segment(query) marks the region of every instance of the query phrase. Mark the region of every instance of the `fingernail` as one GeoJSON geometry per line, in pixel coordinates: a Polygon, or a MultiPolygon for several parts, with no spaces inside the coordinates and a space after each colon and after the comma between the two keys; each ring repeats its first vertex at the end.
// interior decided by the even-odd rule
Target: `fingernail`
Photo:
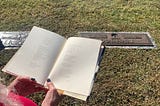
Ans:
{"type": "Polygon", "coordinates": [[[35,78],[31,78],[32,81],[36,81],[35,78]]]}
{"type": "Polygon", "coordinates": [[[51,82],[51,81],[48,77],[47,82],[51,82]]]}

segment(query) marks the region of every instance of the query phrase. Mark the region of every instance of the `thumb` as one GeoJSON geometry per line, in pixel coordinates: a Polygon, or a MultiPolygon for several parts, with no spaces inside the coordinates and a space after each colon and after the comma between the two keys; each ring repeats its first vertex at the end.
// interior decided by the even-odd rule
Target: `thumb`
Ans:
{"type": "Polygon", "coordinates": [[[48,80],[47,78],[47,86],[50,92],[51,91],[55,92],[59,95],[63,95],[63,92],[65,91],[57,89],[56,89],[54,85],[49,78],[48,80]]]}
{"type": "Polygon", "coordinates": [[[50,79],[47,79],[47,86],[49,90],[55,89],[55,87],[53,83],[52,83],[50,79]]]}

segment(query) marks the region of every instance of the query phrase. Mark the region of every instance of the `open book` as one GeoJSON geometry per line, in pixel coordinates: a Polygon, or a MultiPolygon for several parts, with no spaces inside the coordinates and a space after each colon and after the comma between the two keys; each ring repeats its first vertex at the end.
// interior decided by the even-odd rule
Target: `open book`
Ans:
{"type": "Polygon", "coordinates": [[[2,71],[15,75],[27,76],[35,78],[37,82],[43,85],[44,85],[47,78],[50,78],[53,82],[56,88],[63,91],[63,94],[84,100],[89,96],[91,91],[95,72],[96,72],[97,68],[97,63],[99,55],[101,45],[102,41],[93,39],[78,37],[71,37],[67,39],[55,33],[48,31],[44,29],[40,28],[34,26],[29,34],[29,35],[26,40],[22,46],[15,54],[10,60],[7,64],[2,70],[2,71]]]}

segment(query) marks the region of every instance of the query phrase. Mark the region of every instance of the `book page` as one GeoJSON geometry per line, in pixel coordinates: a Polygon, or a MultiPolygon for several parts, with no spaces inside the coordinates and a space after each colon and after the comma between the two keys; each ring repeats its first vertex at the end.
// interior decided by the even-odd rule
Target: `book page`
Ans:
{"type": "Polygon", "coordinates": [[[65,38],[57,34],[38,27],[33,27],[33,28],[29,34],[29,35],[26,40],[22,46],[17,52],[3,69],[3,71],[7,71],[16,75],[28,76],[31,77],[35,78],[38,83],[43,84],[46,80],[52,67],[56,60],[66,40],[65,38]]]}
{"type": "Polygon", "coordinates": [[[70,92],[66,91],[64,91],[64,95],[66,95],[80,99],[86,101],[88,97],[88,95],[83,95],[70,92]]]}
{"type": "Polygon", "coordinates": [[[55,84],[56,88],[66,91],[74,93],[88,96],[90,93],[90,91],[96,68],[97,64],[97,60],[98,58],[101,41],[99,40],[85,38],[77,37],[72,37],[68,39],[59,57],[50,74],[49,77],[53,82],[55,84]]]}

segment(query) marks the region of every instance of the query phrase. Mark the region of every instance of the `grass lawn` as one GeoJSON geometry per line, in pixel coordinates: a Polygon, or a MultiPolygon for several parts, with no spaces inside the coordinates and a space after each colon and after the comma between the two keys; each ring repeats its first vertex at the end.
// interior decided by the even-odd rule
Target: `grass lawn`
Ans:
{"type": "MultiPolygon", "coordinates": [[[[11,31],[30,30],[34,26],[38,26],[52,31],[60,34],[67,37],[72,36],[77,36],[79,31],[119,31],[145,32],[149,32],[154,39],[157,45],[157,49],[151,50],[127,49],[107,49],[103,58],[100,69],[98,73],[90,96],[87,102],[85,102],[69,97],[65,96],[60,105],[61,106],[127,106],[156,106],[160,105],[160,39],[160,0],[84,0],[18,0],[0,0],[0,31],[11,31]]],[[[17,50],[4,50],[0,52],[0,68],[2,68],[13,55],[17,50]]],[[[1,83],[8,85],[14,78],[11,76],[0,71],[1,83]]],[[[39,104],[44,98],[44,93],[39,93],[29,96],[39,104]]]]}

